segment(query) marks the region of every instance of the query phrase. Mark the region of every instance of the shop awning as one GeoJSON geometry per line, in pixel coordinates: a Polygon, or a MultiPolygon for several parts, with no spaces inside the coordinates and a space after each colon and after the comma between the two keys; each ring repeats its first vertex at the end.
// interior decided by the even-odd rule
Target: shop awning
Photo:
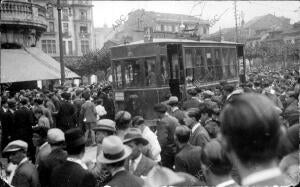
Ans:
{"type": "MultiPolygon", "coordinates": [[[[57,61],[47,54],[38,48],[32,47],[34,48],[14,49],[1,49],[1,83],[29,81],[42,80],[61,79],[60,70],[60,65],[57,61]]],[[[78,78],[79,76],[65,67],[65,78],[78,78]]]]}

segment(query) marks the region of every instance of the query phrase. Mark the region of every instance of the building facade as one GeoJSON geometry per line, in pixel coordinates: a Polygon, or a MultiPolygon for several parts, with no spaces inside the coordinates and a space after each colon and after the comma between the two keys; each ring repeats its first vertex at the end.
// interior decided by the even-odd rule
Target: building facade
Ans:
{"type": "Polygon", "coordinates": [[[144,39],[144,34],[145,28],[151,28],[153,31],[153,38],[190,38],[199,39],[209,34],[209,22],[206,20],[202,20],[196,17],[192,16],[177,14],[162,13],[142,10],[144,9],[140,9],[129,13],[128,16],[121,16],[120,19],[115,21],[115,24],[113,24],[113,29],[115,33],[113,39],[115,40],[129,42],[136,41],[144,39]]]}
{"type": "MultiPolygon", "coordinates": [[[[62,27],[63,52],[64,56],[81,56],[86,53],[95,48],[93,17],[93,6],[91,0],[61,0],[61,5],[62,9],[61,13],[62,27]]],[[[46,14],[47,28],[46,32],[42,34],[40,41],[37,45],[40,48],[46,53],[54,57],[59,57],[59,43],[58,20],[58,13],[56,1],[46,0],[33,0],[46,8],[46,14]]]]}

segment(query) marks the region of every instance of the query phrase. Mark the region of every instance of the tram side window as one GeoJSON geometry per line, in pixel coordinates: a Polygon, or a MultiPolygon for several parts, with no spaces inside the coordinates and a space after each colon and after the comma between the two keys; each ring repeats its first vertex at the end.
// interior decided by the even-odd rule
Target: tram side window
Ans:
{"type": "Polygon", "coordinates": [[[133,87],[140,86],[142,83],[142,75],[141,73],[139,61],[135,60],[128,60],[130,61],[126,61],[125,66],[125,81],[126,87],[133,87]]]}
{"type": "Polygon", "coordinates": [[[230,48],[232,49],[229,49],[229,63],[228,61],[229,68],[228,66],[229,74],[229,78],[233,78],[236,77],[236,52],[234,48],[230,48]]]}
{"type": "Polygon", "coordinates": [[[122,77],[121,66],[120,62],[116,62],[118,63],[115,63],[115,67],[114,71],[115,75],[115,84],[116,84],[115,86],[119,88],[123,87],[122,86],[122,77]]]}
{"type": "Polygon", "coordinates": [[[190,49],[186,49],[185,51],[185,55],[186,71],[186,81],[187,85],[189,85],[193,84],[194,78],[194,71],[192,59],[192,50],[190,49]]]}
{"type": "Polygon", "coordinates": [[[196,59],[195,57],[196,61],[195,78],[193,79],[196,79],[198,81],[203,82],[205,77],[205,69],[204,54],[205,56],[204,51],[204,49],[203,48],[199,48],[197,49],[196,50],[196,59]]]}
{"type": "Polygon", "coordinates": [[[145,69],[146,85],[149,86],[157,86],[157,77],[155,71],[155,57],[151,58],[146,58],[145,63],[145,69]]]}
{"type": "Polygon", "coordinates": [[[168,80],[169,78],[168,71],[169,73],[168,69],[168,65],[167,63],[166,56],[161,56],[160,63],[161,63],[160,65],[160,69],[161,81],[162,85],[168,85],[168,80]]]}
{"type": "Polygon", "coordinates": [[[220,48],[217,48],[214,50],[215,54],[215,72],[216,72],[215,76],[216,80],[221,80],[223,77],[222,67],[221,58],[221,52],[220,48]]]}
{"type": "Polygon", "coordinates": [[[210,48],[206,48],[205,51],[206,55],[207,67],[207,72],[205,76],[205,80],[208,81],[213,81],[214,79],[214,65],[212,59],[212,53],[210,48]]]}
{"type": "Polygon", "coordinates": [[[230,58],[229,57],[229,49],[227,48],[223,48],[222,51],[222,56],[224,64],[224,65],[223,69],[224,67],[223,74],[223,78],[226,79],[229,77],[229,64],[228,66],[230,58]]]}

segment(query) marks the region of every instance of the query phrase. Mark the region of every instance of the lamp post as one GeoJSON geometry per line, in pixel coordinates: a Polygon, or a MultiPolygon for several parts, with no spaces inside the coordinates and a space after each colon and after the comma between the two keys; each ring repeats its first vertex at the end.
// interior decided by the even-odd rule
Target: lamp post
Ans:
{"type": "Polygon", "coordinates": [[[58,19],[59,38],[60,60],[61,77],[61,85],[64,85],[65,79],[65,70],[64,66],[63,53],[62,38],[62,34],[61,17],[61,12],[62,8],[61,5],[60,0],[57,0],[58,19]]]}

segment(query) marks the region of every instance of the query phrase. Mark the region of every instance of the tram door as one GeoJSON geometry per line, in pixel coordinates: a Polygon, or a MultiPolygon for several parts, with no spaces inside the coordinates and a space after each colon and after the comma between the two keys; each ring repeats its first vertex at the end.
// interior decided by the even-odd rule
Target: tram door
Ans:
{"type": "Polygon", "coordinates": [[[170,44],[166,46],[168,47],[167,48],[168,61],[170,72],[170,79],[169,81],[170,91],[173,96],[177,96],[180,100],[182,97],[182,95],[180,89],[180,84],[183,84],[184,82],[183,62],[182,54],[181,45],[175,44],[170,44]]]}
{"type": "Polygon", "coordinates": [[[237,45],[237,60],[239,68],[239,72],[240,82],[244,83],[245,81],[246,83],[246,67],[244,55],[244,46],[242,45],[237,45]]]}

